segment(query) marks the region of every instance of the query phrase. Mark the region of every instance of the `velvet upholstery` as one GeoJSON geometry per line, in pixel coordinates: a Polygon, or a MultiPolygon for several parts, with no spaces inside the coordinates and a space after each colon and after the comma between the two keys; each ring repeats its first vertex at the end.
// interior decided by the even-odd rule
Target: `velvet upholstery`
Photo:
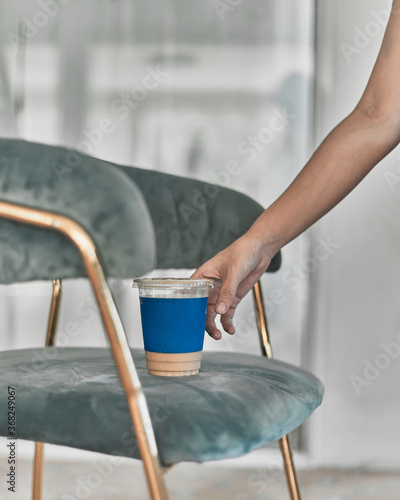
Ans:
{"type": "MultiPolygon", "coordinates": [[[[233,190],[191,179],[153,171],[123,166],[116,166],[128,175],[139,188],[146,202],[152,218],[156,235],[157,259],[156,267],[160,269],[173,268],[195,268],[223,249],[244,233],[264,210],[262,206],[244,194],[233,190]]],[[[281,266],[281,253],[279,252],[272,260],[267,272],[276,272],[281,266]]]]}
{"type": "MultiPolygon", "coordinates": [[[[0,139],[0,199],[66,215],[81,224],[92,237],[99,248],[108,273],[128,277],[145,273],[154,267],[156,254],[154,230],[146,204],[138,188],[126,179],[125,175],[105,162],[82,155],[76,157],[66,149],[16,140],[0,139]],[[73,164],[73,157],[77,166],[61,173],[62,165],[73,164]]],[[[82,277],[86,274],[79,252],[66,237],[56,232],[12,222],[0,218],[0,282],[7,283],[42,279],[82,277]]]]}
{"type": "MultiPolygon", "coordinates": [[[[19,140],[0,139],[0,200],[52,211],[71,217],[85,228],[99,247],[108,275],[123,278],[137,277],[155,268],[195,268],[243,234],[263,210],[260,205],[243,194],[199,181],[141,169],[116,165],[63,148],[31,143],[19,140]]],[[[0,219],[0,284],[41,279],[68,278],[86,276],[81,259],[74,245],[64,236],[48,230],[35,228],[0,219]]],[[[280,253],[272,261],[269,270],[274,271],[280,267],[280,253]]]]}
{"type": "MultiPolygon", "coordinates": [[[[131,349],[148,403],[162,463],[166,465],[184,461],[200,462],[238,456],[278,439],[301,424],[321,402],[323,391],[321,383],[312,375],[291,365],[259,356],[241,354],[204,352],[200,375],[189,377],[155,377],[147,373],[143,351],[131,349]]],[[[139,457],[125,398],[110,351],[104,348],[49,348],[15,350],[0,352],[0,408],[7,408],[7,386],[16,388],[17,438],[58,444],[122,456],[139,457]]],[[[7,436],[7,412],[0,413],[0,435],[7,436]]]]}

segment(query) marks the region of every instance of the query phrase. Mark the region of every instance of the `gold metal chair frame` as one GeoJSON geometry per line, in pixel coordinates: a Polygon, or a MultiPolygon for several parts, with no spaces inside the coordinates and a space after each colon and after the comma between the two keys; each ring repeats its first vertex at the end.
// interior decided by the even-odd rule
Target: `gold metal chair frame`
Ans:
{"type": "MultiPolygon", "coordinates": [[[[0,217],[14,221],[57,231],[67,236],[77,247],[81,255],[96,298],[122,385],[124,389],[144,468],[151,500],[169,500],[163,477],[166,470],[160,464],[156,442],[148,408],[138,375],[133,361],[124,329],[108,285],[98,252],[94,242],[85,230],[77,223],[71,219],[62,215],[6,202],[0,201],[0,217]]],[[[254,285],[253,294],[262,351],[264,356],[272,359],[272,349],[270,343],[260,281],[254,285]]],[[[301,500],[288,435],[279,440],[291,500],[301,500]]],[[[55,342],[62,291],[61,280],[53,280],[53,289],[45,346],[53,346],[55,342]]],[[[33,470],[32,500],[42,500],[43,461],[43,443],[37,442],[35,446],[35,454],[33,470]]]]}

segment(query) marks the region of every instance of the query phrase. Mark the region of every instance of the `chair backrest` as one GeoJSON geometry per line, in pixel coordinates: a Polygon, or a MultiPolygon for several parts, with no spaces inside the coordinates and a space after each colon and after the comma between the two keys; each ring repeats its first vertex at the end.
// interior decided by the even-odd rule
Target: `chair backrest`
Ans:
{"type": "MultiPolygon", "coordinates": [[[[243,194],[207,183],[152,171],[112,164],[68,149],[18,140],[0,139],[0,196],[1,200],[62,214],[78,222],[90,235],[100,250],[107,274],[120,278],[130,278],[141,275],[155,268],[195,268],[231,243],[245,232],[263,210],[262,206],[243,194]]],[[[0,283],[7,283],[45,279],[85,277],[86,273],[80,256],[73,244],[61,234],[0,219],[0,283]]],[[[280,253],[273,260],[268,270],[274,271],[280,267],[280,253]]]]}
{"type": "MultiPolygon", "coordinates": [[[[149,209],[155,229],[157,254],[156,267],[160,269],[175,268],[196,268],[244,234],[264,209],[259,203],[242,193],[213,184],[150,170],[116,165],[121,170],[127,174],[140,189],[149,209]]],[[[276,272],[281,266],[281,256],[280,251],[271,261],[268,272],[276,272]]]]}

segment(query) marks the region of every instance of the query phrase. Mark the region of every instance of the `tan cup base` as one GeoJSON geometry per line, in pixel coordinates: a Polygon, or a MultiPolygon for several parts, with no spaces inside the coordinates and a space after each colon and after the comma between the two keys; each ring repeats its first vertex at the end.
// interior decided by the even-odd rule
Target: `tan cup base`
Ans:
{"type": "Polygon", "coordinates": [[[150,374],[160,376],[187,376],[199,374],[200,364],[201,366],[202,351],[191,353],[158,353],[145,351],[147,367],[150,374]]]}

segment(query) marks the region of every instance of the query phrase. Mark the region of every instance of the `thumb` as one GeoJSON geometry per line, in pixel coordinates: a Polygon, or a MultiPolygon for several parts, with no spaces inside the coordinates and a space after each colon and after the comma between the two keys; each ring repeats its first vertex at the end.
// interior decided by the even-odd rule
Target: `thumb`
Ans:
{"type": "Polygon", "coordinates": [[[238,280],[233,277],[235,276],[228,276],[222,280],[220,291],[219,291],[216,303],[215,310],[217,313],[222,315],[228,311],[236,294],[237,289],[239,284],[238,280]]]}

